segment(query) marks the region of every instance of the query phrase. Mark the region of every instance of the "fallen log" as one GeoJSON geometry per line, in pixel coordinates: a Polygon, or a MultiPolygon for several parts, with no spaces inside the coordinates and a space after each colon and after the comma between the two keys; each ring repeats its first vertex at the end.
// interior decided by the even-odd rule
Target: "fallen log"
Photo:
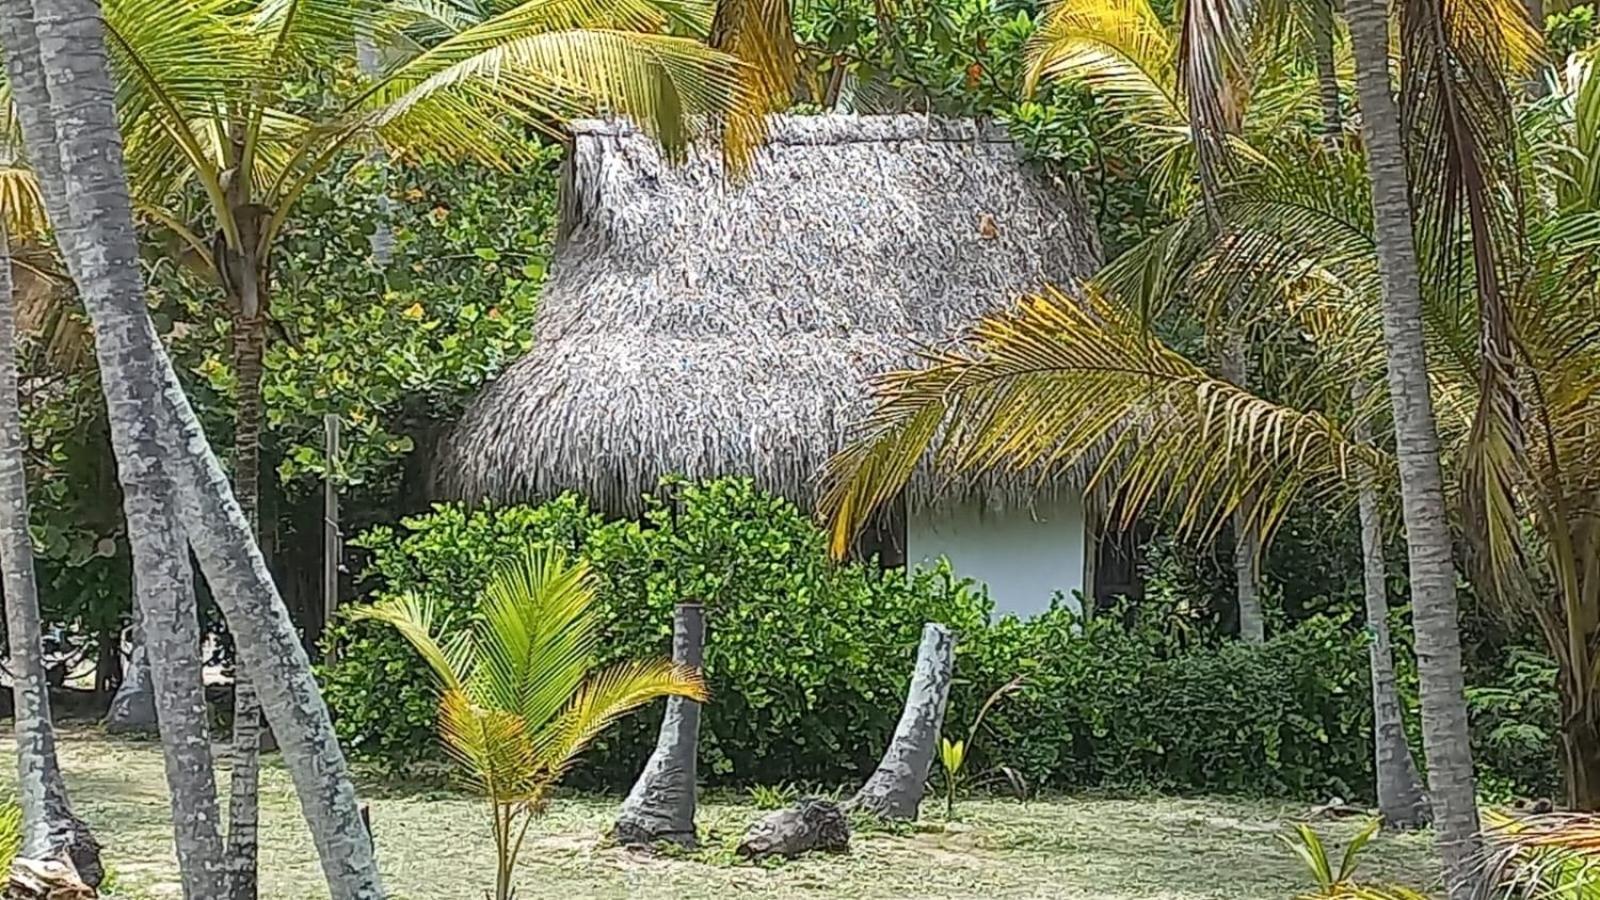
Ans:
{"type": "Polygon", "coordinates": [[[776,855],[790,859],[811,851],[844,852],[849,851],[850,827],[844,812],[838,804],[823,799],[805,798],[790,807],[772,813],[750,826],[737,848],[738,854],[753,861],[776,855]]]}
{"type": "Polygon", "coordinates": [[[5,893],[5,900],[94,900],[98,895],[94,889],[81,881],[76,870],[69,861],[62,859],[52,859],[42,860],[19,857],[13,861],[5,893]]]}

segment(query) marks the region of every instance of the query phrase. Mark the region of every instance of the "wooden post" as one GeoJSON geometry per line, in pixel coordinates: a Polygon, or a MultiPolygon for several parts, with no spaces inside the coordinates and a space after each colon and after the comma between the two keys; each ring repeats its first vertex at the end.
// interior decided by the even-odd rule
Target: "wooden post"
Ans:
{"type": "Polygon", "coordinates": [[[337,660],[337,650],[328,636],[338,607],[339,571],[342,554],[342,543],[339,525],[339,500],[335,472],[340,453],[340,418],[333,413],[324,416],[325,438],[324,555],[323,597],[324,605],[323,632],[326,649],[326,663],[330,665],[337,660]]]}

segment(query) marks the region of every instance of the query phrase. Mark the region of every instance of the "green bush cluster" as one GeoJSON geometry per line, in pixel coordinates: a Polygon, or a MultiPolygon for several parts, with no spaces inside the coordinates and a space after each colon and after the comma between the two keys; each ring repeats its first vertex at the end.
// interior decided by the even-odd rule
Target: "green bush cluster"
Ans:
{"type": "MultiPolygon", "coordinates": [[[[698,599],[708,606],[707,678],[713,697],[702,724],[701,765],[709,781],[729,783],[775,782],[786,779],[842,781],[873,765],[896,721],[922,622],[940,620],[961,631],[980,631],[989,613],[987,602],[941,568],[906,578],[862,564],[834,565],[827,558],[822,534],[794,504],[755,490],[748,481],[729,479],[700,485],[668,483],[650,500],[642,520],[605,522],[572,495],[541,506],[467,511],[456,505],[369,532],[358,543],[372,554],[368,575],[375,597],[414,590],[462,622],[472,615],[472,600],[497,562],[532,542],[561,545],[586,555],[598,575],[607,621],[606,652],[620,659],[665,654],[670,650],[671,610],[680,597],[698,599]]],[[[358,755],[405,763],[434,754],[432,692],[426,674],[401,637],[369,623],[343,623],[336,629],[341,661],[324,671],[324,690],[346,747],[358,755]]],[[[595,744],[575,779],[593,784],[623,785],[633,778],[654,744],[654,717],[635,715],[595,744]]]]}
{"type": "MultiPolygon", "coordinates": [[[[1022,774],[1034,789],[1122,788],[1321,797],[1366,795],[1371,789],[1371,710],[1364,638],[1350,626],[1318,616],[1255,646],[1235,642],[1197,644],[1180,639],[1155,616],[1137,616],[1132,608],[1104,612],[1086,621],[1071,610],[1059,607],[1026,623],[1007,617],[990,628],[962,662],[973,676],[994,685],[1016,674],[1025,675],[1024,687],[989,715],[976,749],[981,765],[1005,765],[1022,774]]],[[[981,701],[981,691],[961,692],[960,706],[981,701]]]]}
{"type": "MultiPolygon", "coordinates": [[[[991,624],[990,602],[942,567],[905,576],[860,563],[830,563],[821,531],[794,505],[733,479],[699,484],[665,483],[639,521],[605,521],[571,495],[540,506],[468,511],[453,505],[367,533],[359,543],[372,554],[365,582],[374,597],[415,590],[463,623],[473,614],[472,600],[497,562],[532,541],[563,546],[587,556],[601,581],[610,655],[635,658],[669,651],[672,607],[681,597],[702,600],[709,607],[706,670],[712,693],[702,726],[701,767],[710,783],[849,782],[871,768],[896,724],[922,622],[945,621],[960,635],[951,728],[963,729],[987,693],[1019,673],[1026,685],[991,714],[974,749],[974,772],[1000,763],[1017,769],[1035,788],[1131,787],[1323,796],[1359,796],[1371,787],[1366,659],[1359,630],[1322,618],[1300,625],[1260,647],[1179,643],[1156,621],[1147,624],[1125,610],[1084,620],[1065,607],[1026,622],[1007,617],[991,624]]],[[[322,674],[344,746],[358,755],[403,764],[435,754],[432,692],[424,670],[400,637],[368,622],[339,625],[340,661],[322,674]]],[[[575,776],[590,785],[623,785],[634,777],[653,744],[656,717],[641,714],[605,735],[575,776]]]]}

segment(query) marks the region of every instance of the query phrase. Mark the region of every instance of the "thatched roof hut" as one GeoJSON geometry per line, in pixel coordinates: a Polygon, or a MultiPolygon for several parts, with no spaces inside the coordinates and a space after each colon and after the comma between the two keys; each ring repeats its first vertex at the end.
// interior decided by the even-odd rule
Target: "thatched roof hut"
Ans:
{"type": "MultiPolygon", "coordinates": [[[[662,474],[752,476],[760,485],[808,504],[817,471],[871,406],[866,384],[875,373],[912,362],[917,347],[945,340],[973,319],[1044,283],[1072,285],[1090,273],[1101,259],[1092,216],[1077,189],[1025,163],[998,129],[913,116],[780,118],[752,175],[730,182],[712,157],[673,166],[651,140],[621,122],[577,125],[564,188],[561,236],[536,323],[536,346],[477,397],[445,443],[439,482],[449,496],[526,501],[574,488],[607,513],[631,513],[662,474]]],[[[925,484],[912,487],[914,508],[932,493],[925,484]]]]}

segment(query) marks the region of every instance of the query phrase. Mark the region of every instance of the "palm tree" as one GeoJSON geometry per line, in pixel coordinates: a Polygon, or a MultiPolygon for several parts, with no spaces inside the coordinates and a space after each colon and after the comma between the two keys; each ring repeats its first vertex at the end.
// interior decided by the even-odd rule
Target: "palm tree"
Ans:
{"type": "MultiPolygon", "coordinates": [[[[101,20],[92,0],[6,0],[0,4],[0,39],[24,137],[62,250],[92,321],[141,599],[158,692],[163,696],[163,722],[199,720],[203,729],[180,742],[164,735],[180,856],[185,859],[185,893],[191,897],[223,897],[214,785],[211,781],[198,669],[177,671],[178,680],[164,678],[165,668],[183,662],[174,634],[193,625],[189,563],[179,523],[187,527],[187,537],[237,636],[241,655],[260,679],[268,715],[284,740],[285,757],[335,900],[377,900],[384,895],[347,769],[300,642],[220,467],[213,456],[148,317],[137,259],[137,243],[101,20]],[[205,860],[190,865],[190,850],[205,860]]],[[[170,11],[151,3],[150,21],[170,21],[170,11]]],[[[190,43],[184,48],[202,58],[207,47],[190,43]]]]}
{"type": "Polygon", "coordinates": [[[58,760],[44,662],[27,493],[24,439],[18,390],[16,305],[13,288],[10,235],[29,238],[45,230],[44,202],[31,172],[23,162],[8,108],[0,110],[0,246],[0,550],[10,662],[13,675],[14,714],[24,855],[34,858],[68,857],[84,881],[95,887],[103,875],[97,844],[86,824],[73,813],[58,760]]]}
{"type": "MultiPolygon", "coordinates": [[[[667,22],[704,29],[689,7],[653,0],[492,0],[480,3],[403,2],[377,7],[349,1],[237,4],[220,0],[170,5],[155,13],[145,0],[109,0],[105,9],[136,211],[174,236],[214,284],[231,323],[236,384],[232,490],[253,529],[258,526],[262,366],[272,310],[273,249],[293,218],[298,197],[317,177],[346,164],[359,146],[374,139],[400,150],[471,156],[500,167],[526,163],[523,128],[551,130],[564,119],[601,110],[633,118],[676,151],[709,117],[739,119],[747,101],[737,61],[694,40],[662,33],[667,22]],[[310,108],[287,92],[314,66],[335,67],[348,60],[359,36],[380,56],[381,68],[369,77],[332,80],[328,95],[310,108]]],[[[229,844],[235,900],[253,898],[259,709],[248,668],[241,665],[236,692],[229,844]]]]}
{"type": "MultiPolygon", "coordinates": [[[[1196,149],[1190,120],[1196,108],[1180,95],[1177,59],[1181,43],[1143,0],[1062,4],[1053,8],[1033,43],[1029,81],[1058,76],[1076,77],[1123,110],[1146,141],[1159,149],[1155,156],[1175,212],[1186,212],[1185,196],[1197,182],[1191,157],[1196,149]]],[[[1373,623],[1372,657],[1380,808],[1391,828],[1421,825],[1420,790],[1401,721],[1386,622],[1387,601],[1380,538],[1364,518],[1362,535],[1369,618],[1373,623]]],[[[1273,145],[1282,144],[1284,132],[1306,105],[1308,84],[1291,67],[1286,84],[1269,81],[1247,86],[1256,90],[1232,100],[1243,107],[1239,123],[1228,131],[1237,178],[1264,164],[1273,145]]],[[[1276,11],[1291,13],[1285,24],[1311,48],[1322,117],[1322,140],[1331,154],[1343,144],[1338,75],[1334,49],[1336,25],[1328,4],[1308,1],[1276,11]]],[[[1254,588],[1260,537],[1248,527],[1246,511],[1252,504],[1247,496],[1233,520],[1241,618],[1250,621],[1252,633],[1261,620],[1254,588]]],[[[1235,347],[1220,369],[1235,385],[1247,386],[1241,352],[1235,347]]],[[[1213,184],[1207,210],[1210,231],[1220,230],[1217,194],[1224,186],[1213,184]]],[[[1224,297],[1211,318],[1236,319],[1238,301],[1224,297]]],[[[1361,510],[1376,510],[1375,497],[1365,497],[1361,510]]],[[[1310,149],[1296,144],[1284,149],[1289,153],[1310,153],[1310,149]]],[[[1199,4],[1185,8],[1187,15],[1204,13],[1199,4]]],[[[1203,85],[1203,77],[1191,76],[1190,85],[1203,85]]],[[[1190,69],[1201,68],[1189,54],[1190,69]]]]}
{"type": "Polygon", "coordinates": [[[439,717],[441,737],[466,782],[489,801],[497,859],[495,899],[508,900],[514,895],[513,874],[527,828],[544,807],[548,792],[589,742],[620,716],[661,696],[705,701],[705,686],[695,670],[663,660],[620,664],[595,672],[602,633],[594,580],[586,562],[570,563],[561,555],[529,546],[522,557],[501,567],[489,583],[478,605],[478,618],[471,629],[450,632],[448,623],[439,623],[432,603],[405,597],[356,610],[357,617],[390,623],[402,633],[432,669],[441,686],[439,717]]]}

